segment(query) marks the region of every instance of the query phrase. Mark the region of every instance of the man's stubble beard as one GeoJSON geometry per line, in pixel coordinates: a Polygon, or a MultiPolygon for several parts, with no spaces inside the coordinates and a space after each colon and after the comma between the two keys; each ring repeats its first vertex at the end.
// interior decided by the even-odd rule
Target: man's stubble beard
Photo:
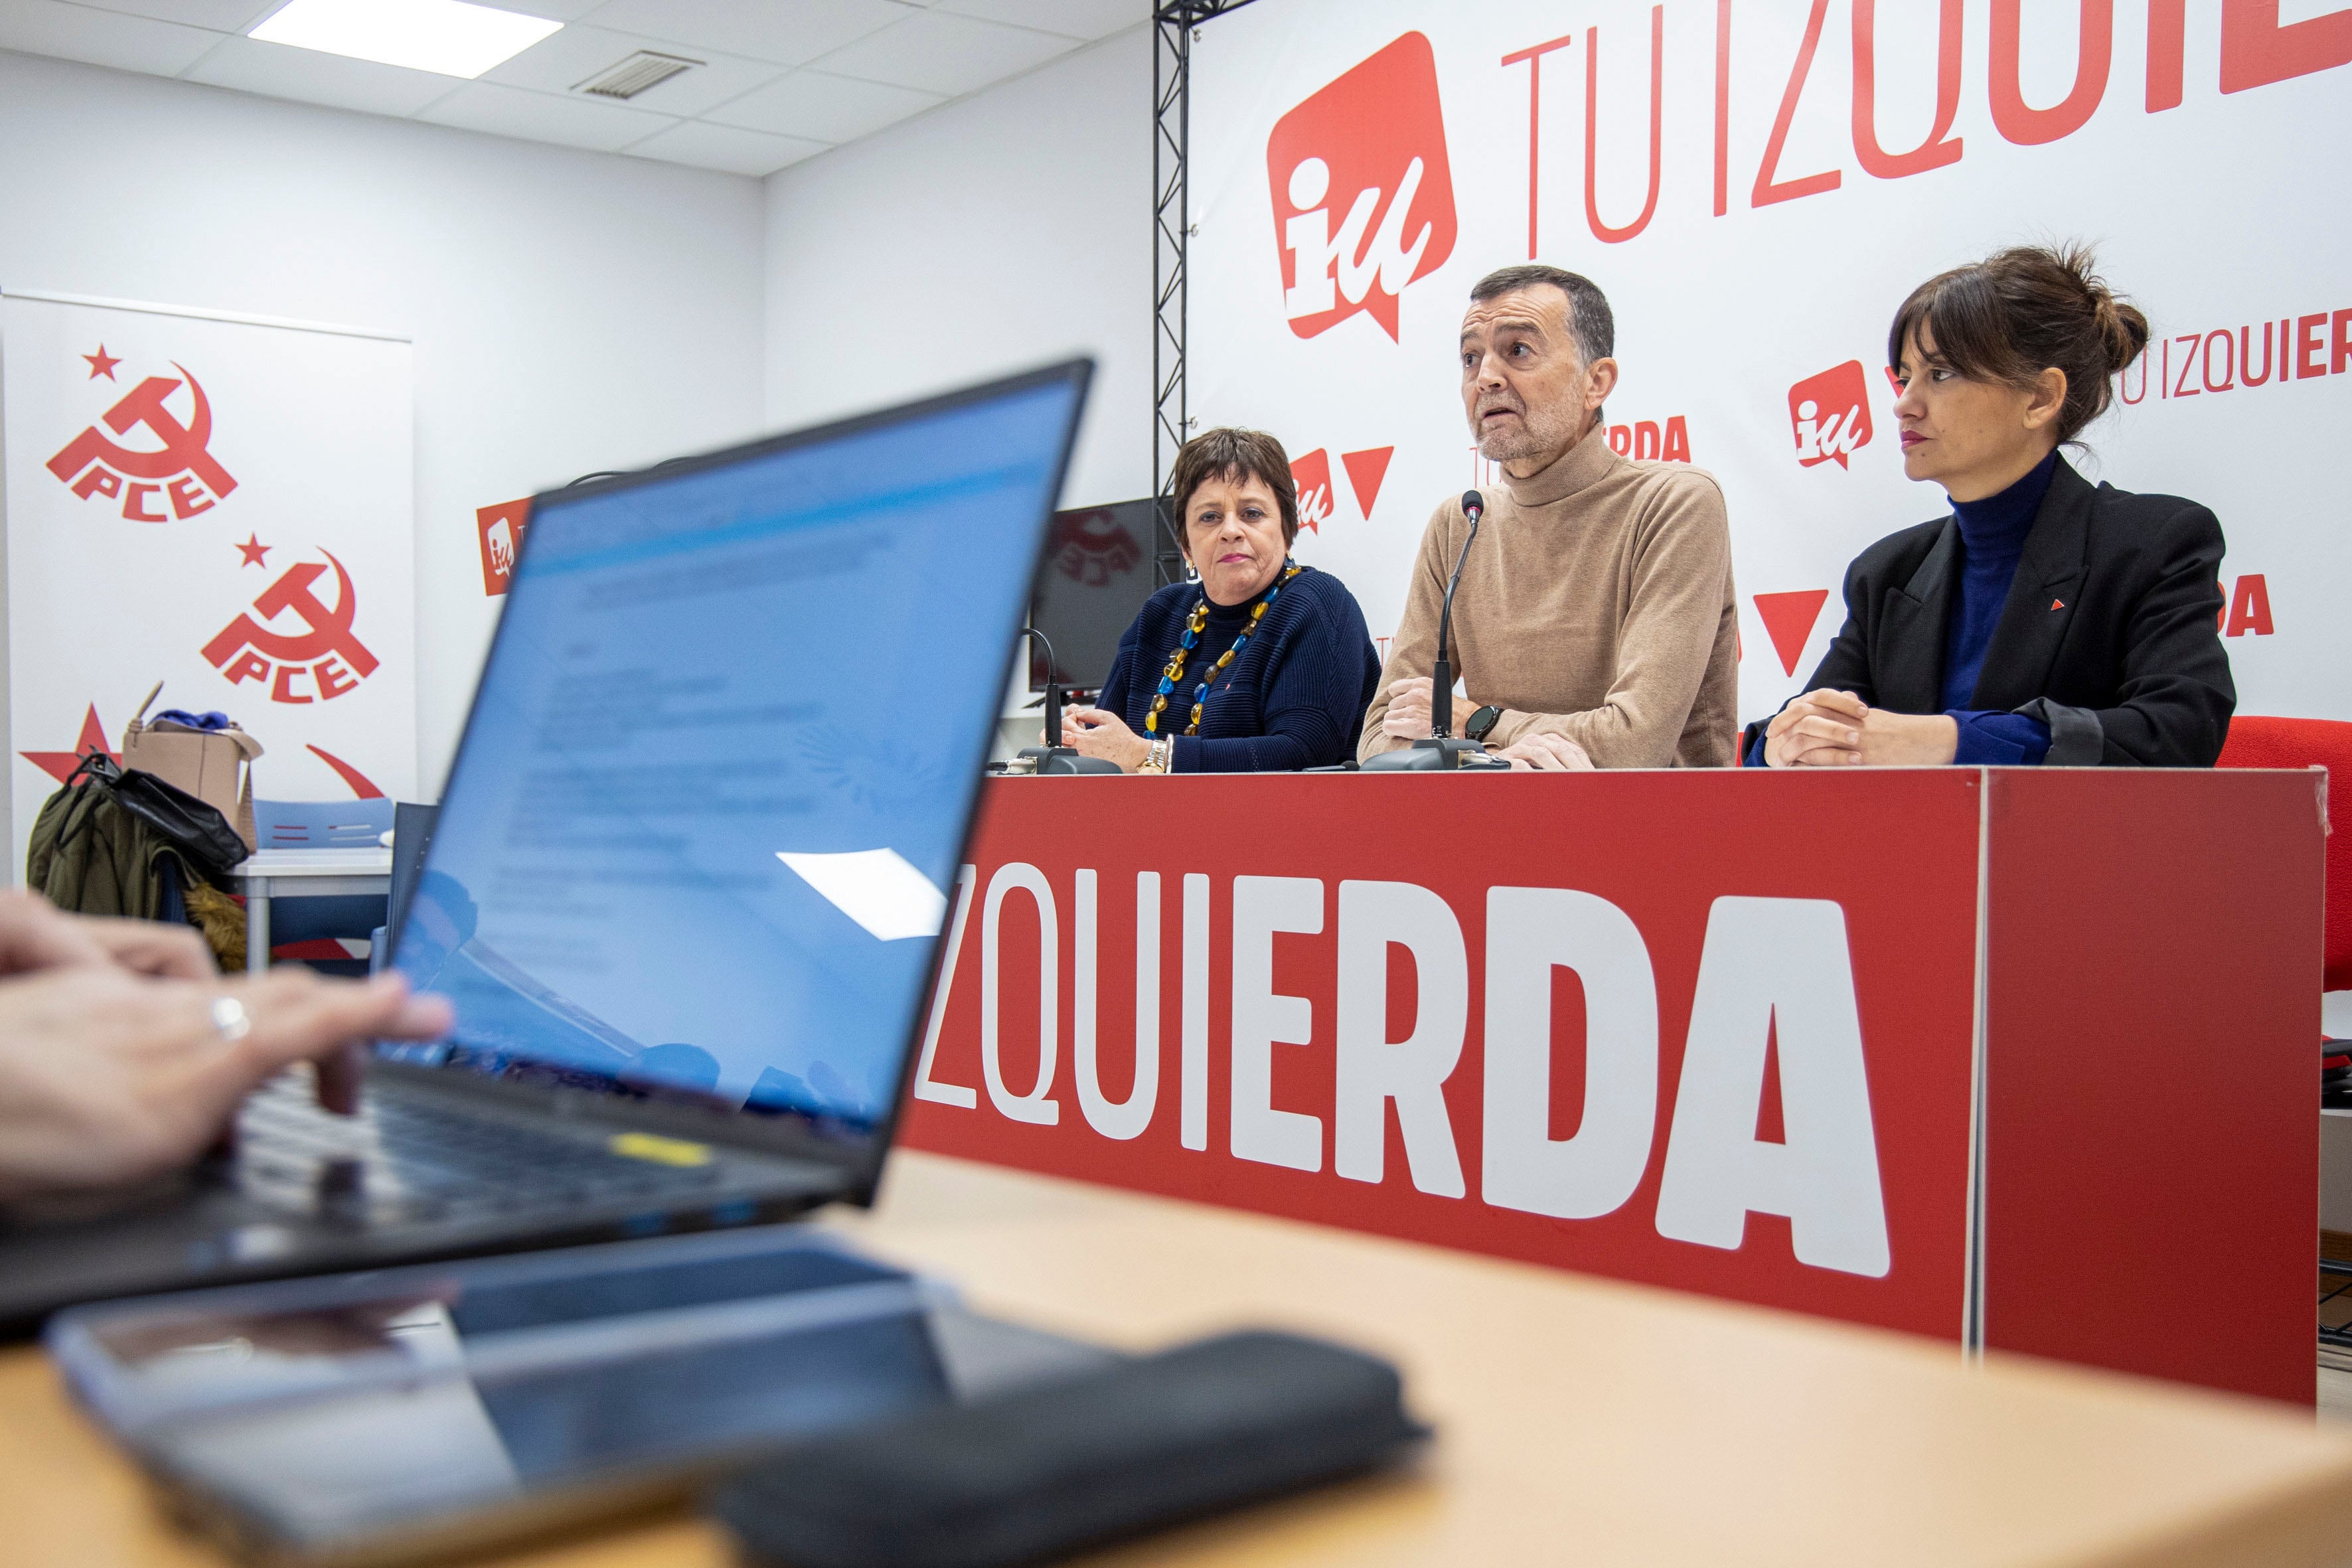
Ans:
{"type": "Polygon", "coordinates": [[[1581,433],[1575,428],[1580,409],[1564,417],[1553,410],[1522,409],[1520,426],[1507,432],[1487,432],[1480,434],[1477,444],[1481,457],[1497,464],[1538,460],[1556,460],[1573,446],[1581,433]]]}

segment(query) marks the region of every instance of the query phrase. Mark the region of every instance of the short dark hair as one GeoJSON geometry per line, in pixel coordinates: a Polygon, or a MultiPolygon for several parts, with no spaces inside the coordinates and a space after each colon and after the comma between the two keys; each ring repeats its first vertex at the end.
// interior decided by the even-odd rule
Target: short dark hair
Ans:
{"type": "Polygon", "coordinates": [[[1276,437],[1265,432],[1235,427],[1216,427],[1192,438],[1179,450],[1172,468],[1170,494],[1173,502],[1175,529],[1180,542],[1189,542],[1186,518],[1191,496],[1203,484],[1216,479],[1236,483],[1254,478],[1265,484],[1276,499],[1286,547],[1295,542],[1299,526],[1296,484],[1285,449],[1276,437]]]}
{"type": "Polygon", "coordinates": [[[1547,284],[1560,289],[1569,300],[1571,330],[1580,353],[1587,364],[1613,356],[1614,333],[1613,314],[1602,290],[1587,277],[1561,268],[1541,264],[1530,263],[1506,267],[1488,273],[1473,287],[1470,297],[1473,301],[1485,301],[1504,294],[1547,284]]]}
{"type": "Polygon", "coordinates": [[[2149,325],[2142,312],[2116,296],[2095,272],[2095,254],[2084,244],[2007,248],[1984,260],[1946,271],[1916,289],[1895,315],[1888,339],[1888,365],[1899,368],[1905,345],[1923,324],[1933,338],[1936,354],[1964,377],[2027,389],[2047,367],[2063,371],[2068,384],[2058,421],[2059,440],[2067,443],[2109,406],[2112,377],[2136,361],[2148,342],[2149,325]]]}

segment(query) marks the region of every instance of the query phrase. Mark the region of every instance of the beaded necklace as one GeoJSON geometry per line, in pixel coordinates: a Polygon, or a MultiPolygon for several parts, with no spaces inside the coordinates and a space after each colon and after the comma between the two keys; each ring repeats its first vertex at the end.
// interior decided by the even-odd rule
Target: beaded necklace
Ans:
{"type": "MultiPolygon", "coordinates": [[[[1197,685],[1185,736],[1197,735],[1209,687],[1243,650],[1285,584],[1307,568],[1286,561],[1284,572],[1254,608],[1244,629],[1197,685]]],[[[1206,625],[1210,605],[1205,591],[1188,618],[1178,647],[1172,650],[1157,688],[1155,698],[1144,721],[1147,735],[1158,736],[1160,717],[1183,674],[1190,655],[1206,625]]]]}

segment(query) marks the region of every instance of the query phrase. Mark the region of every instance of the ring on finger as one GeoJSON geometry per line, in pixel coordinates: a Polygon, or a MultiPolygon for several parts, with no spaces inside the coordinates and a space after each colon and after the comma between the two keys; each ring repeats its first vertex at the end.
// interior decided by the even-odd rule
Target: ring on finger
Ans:
{"type": "Polygon", "coordinates": [[[216,1034],[223,1044],[236,1043],[250,1034],[252,1026],[251,1020],[243,1004],[236,997],[221,996],[215,999],[210,1005],[210,1018],[216,1034]]]}

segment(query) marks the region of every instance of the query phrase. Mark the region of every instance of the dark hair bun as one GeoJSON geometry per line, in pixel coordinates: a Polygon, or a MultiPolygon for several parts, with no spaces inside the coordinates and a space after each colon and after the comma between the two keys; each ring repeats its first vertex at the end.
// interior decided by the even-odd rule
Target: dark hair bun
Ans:
{"type": "Polygon", "coordinates": [[[2105,341],[2111,367],[2118,372],[2135,363],[2145,349],[2150,335],[2149,324],[2142,312],[2129,302],[2118,300],[2102,286],[2095,290],[2095,308],[2101,334],[2105,341]]]}
{"type": "Polygon", "coordinates": [[[2059,247],[2016,247],[1943,274],[1915,289],[1895,318],[1889,340],[1889,364],[1897,364],[1913,335],[1924,327],[1940,356],[1965,377],[2025,387],[2052,367],[2064,372],[2068,389],[2057,426],[2060,441],[2069,441],[2109,406],[2113,378],[2138,359],[2150,338],[2149,323],[2140,310],[2116,296],[2095,272],[2095,256],[2087,245],[2072,243],[2059,247]]]}

